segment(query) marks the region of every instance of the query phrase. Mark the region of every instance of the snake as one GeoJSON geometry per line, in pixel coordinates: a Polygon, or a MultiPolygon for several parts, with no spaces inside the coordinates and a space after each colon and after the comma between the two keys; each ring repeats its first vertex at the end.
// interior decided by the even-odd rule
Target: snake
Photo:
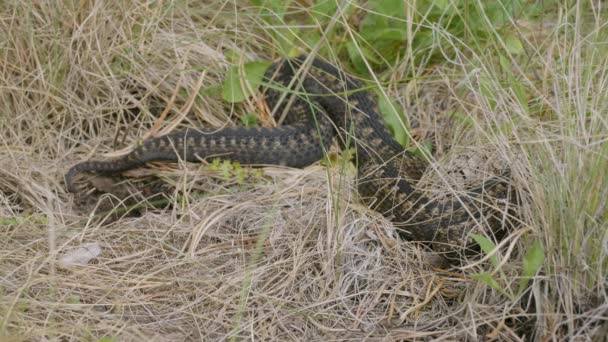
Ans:
{"type": "Polygon", "coordinates": [[[294,58],[285,58],[272,64],[264,73],[266,103],[281,124],[275,127],[258,127],[230,126],[222,129],[202,128],[190,128],[147,139],[129,153],[116,159],[84,161],[72,166],[64,177],[68,192],[77,192],[76,180],[81,173],[114,174],[143,166],[149,162],[199,162],[213,158],[224,159],[251,166],[276,165],[301,168],[319,161],[336,139],[342,149],[354,148],[353,161],[357,168],[357,190],[363,202],[392,221],[401,236],[408,240],[430,243],[433,249],[448,254],[471,245],[468,235],[481,221],[490,224],[492,229],[499,230],[499,220],[489,220],[484,218],[493,217],[492,206],[479,205],[487,198],[506,199],[509,183],[502,175],[491,178],[464,193],[452,193],[435,199],[417,186],[429,163],[397,142],[384,124],[372,91],[361,82],[332,64],[318,57],[299,56],[294,58]]]}

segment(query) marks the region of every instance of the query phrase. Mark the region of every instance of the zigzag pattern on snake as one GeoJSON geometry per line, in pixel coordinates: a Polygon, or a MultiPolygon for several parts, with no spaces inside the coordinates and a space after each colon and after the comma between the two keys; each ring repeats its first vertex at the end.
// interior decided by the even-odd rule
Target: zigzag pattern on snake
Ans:
{"type": "Polygon", "coordinates": [[[115,160],[82,162],[72,167],[65,176],[67,187],[70,192],[76,192],[75,178],[81,171],[110,174],[136,168],[153,161],[176,162],[180,160],[192,162],[218,157],[250,165],[279,165],[302,167],[320,160],[336,135],[341,146],[348,144],[356,149],[355,161],[358,169],[358,190],[364,202],[393,221],[404,237],[411,240],[431,242],[436,250],[447,251],[453,248],[463,248],[468,233],[478,220],[488,216],[489,208],[479,209],[480,197],[506,198],[507,194],[507,183],[498,177],[490,179],[465,195],[453,195],[441,200],[433,200],[415,187],[425,168],[425,163],[401,146],[392,136],[383,123],[371,94],[360,83],[332,65],[320,59],[313,59],[306,69],[306,58],[302,56],[273,64],[265,74],[265,81],[273,85],[266,90],[267,101],[277,119],[286,111],[282,125],[272,128],[246,127],[230,127],[220,130],[200,128],[185,130],[146,140],[128,155],[115,160]],[[290,84],[300,85],[299,91],[292,91],[292,101],[278,101],[290,84]],[[296,78],[301,70],[304,77],[296,78]]]}

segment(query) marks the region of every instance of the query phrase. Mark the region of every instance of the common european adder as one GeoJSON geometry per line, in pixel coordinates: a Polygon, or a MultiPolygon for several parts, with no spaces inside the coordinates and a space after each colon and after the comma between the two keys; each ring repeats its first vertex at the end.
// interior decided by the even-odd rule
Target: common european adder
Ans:
{"type": "Polygon", "coordinates": [[[444,251],[458,250],[470,245],[466,235],[481,223],[500,231],[500,221],[492,218],[496,211],[491,205],[483,205],[489,199],[505,200],[508,196],[508,182],[501,177],[491,178],[465,194],[452,194],[441,199],[433,199],[415,186],[425,170],[426,163],[404,148],[393,138],[383,122],[371,93],[359,82],[332,65],[318,58],[308,62],[304,56],[275,63],[265,72],[265,79],[269,86],[266,90],[266,99],[276,118],[282,117],[283,124],[273,128],[251,127],[229,127],[221,130],[200,128],[188,129],[146,140],[129,154],[115,160],[82,162],[70,168],[65,177],[68,191],[76,192],[75,178],[81,172],[112,174],[139,167],[148,162],[157,161],[176,162],[180,160],[195,162],[216,157],[223,158],[249,165],[282,165],[301,168],[320,160],[336,136],[341,146],[355,147],[354,161],[358,170],[358,191],[367,205],[391,219],[405,238],[418,241],[432,242],[435,250],[444,251]]]}

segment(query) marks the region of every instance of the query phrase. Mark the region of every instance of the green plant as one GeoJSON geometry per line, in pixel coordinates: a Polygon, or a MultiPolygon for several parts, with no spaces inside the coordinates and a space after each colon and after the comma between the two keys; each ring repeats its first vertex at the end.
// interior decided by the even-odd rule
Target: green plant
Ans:
{"type": "Polygon", "coordinates": [[[219,159],[220,158],[215,158],[212,162],[208,164],[206,168],[210,171],[216,171],[220,173],[223,180],[226,181],[231,180],[235,180],[237,184],[241,185],[245,184],[245,180],[249,177],[253,177],[255,179],[262,178],[262,173],[261,169],[253,168],[243,168],[239,162],[219,159]]]}
{"type": "Polygon", "coordinates": [[[530,280],[532,279],[543,264],[545,259],[545,254],[544,249],[539,240],[534,240],[527,248],[522,261],[522,268],[519,277],[520,280],[515,290],[509,284],[509,278],[500,267],[501,261],[496,251],[496,245],[484,236],[470,232],[469,236],[475,240],[485,254],[489,255],[489,261],[494,268],[494,272],[486,272],[470,275],[475,279],[483,283],[499,292],[503,295],[511,300],[515,300],[517,296],[521,295],[526,289],[530,280]]]}

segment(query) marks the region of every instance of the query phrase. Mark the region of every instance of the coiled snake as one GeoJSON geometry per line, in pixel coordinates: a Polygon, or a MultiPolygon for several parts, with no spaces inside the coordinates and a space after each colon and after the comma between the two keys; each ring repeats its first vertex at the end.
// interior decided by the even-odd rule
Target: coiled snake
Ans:
{"type": "Polygon", "coordinates": [[[129,154],[119,159],[104,161],[88,161],[77,164],[68,171],[65,178],[69,192],[76,192],[75,179],[80,172],[116,173],[138,167],[152,161],[183,161],[196,162],[206,158],[219,157],[250,165],[269,164],[302,167],[320,160],[336,135],[340,143],[343,148],[347,142],[356,149],[355,160],[358,167],[358,190],[364,202],[393,221],[403,236],[411,240],[432,242],[435,250],[450,251],[467,245],[467,234],[491,209],[479,209],[480,197],[506,198],[507,194],[507,183],[498,177],[490,179],[465,195],[453,195],[441,200],[433,200],[414,186],[425,170],[425,163],[402,147],[383,124],[376,103],[360,83],[321,59],[314,59],[302,78],[294,80],[307,58],[298,57],[273,64],[265,74],[265,80],[274,85],[266,90],[267,103],[279,117],[283,112],[288,102],[289,106],[282,125],[274,128],[246,127],[229,127],[218,131],[204,128],[189,129],[146,140],[129,154]],[[283,90],[294,83],[301,86],[292,100],[279,102],[283,90]]]}

